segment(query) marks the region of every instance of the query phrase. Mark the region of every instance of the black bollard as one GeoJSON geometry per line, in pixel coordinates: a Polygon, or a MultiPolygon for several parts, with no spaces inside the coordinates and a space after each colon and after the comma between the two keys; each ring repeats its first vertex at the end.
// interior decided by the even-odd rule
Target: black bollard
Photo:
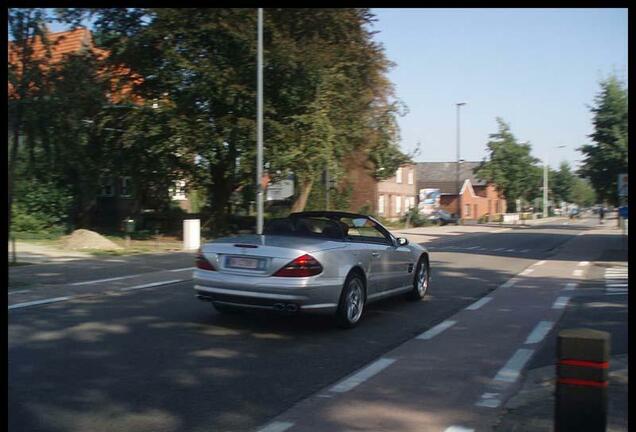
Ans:
{"type": "Polygon", "coordinates": [[[605,432],[607,423],[608,389],[608,377],[610,346],[610,335],[606,332],[589,329],[569,329],[559,332],[557,347],[557,377],[555,407],[555,432],[605,432]]]}

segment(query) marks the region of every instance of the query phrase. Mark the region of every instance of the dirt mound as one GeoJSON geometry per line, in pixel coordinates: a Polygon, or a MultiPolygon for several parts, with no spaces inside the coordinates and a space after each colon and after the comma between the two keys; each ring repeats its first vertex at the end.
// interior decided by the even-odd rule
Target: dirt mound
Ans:
{"type": "Polygon", "coordinates": [[[121,249],[123,248],[110,240],[95,232],[84,229],[78,229],[66,238],[64,245],[65,249],[91,249],[114,250],[121,249]]]}

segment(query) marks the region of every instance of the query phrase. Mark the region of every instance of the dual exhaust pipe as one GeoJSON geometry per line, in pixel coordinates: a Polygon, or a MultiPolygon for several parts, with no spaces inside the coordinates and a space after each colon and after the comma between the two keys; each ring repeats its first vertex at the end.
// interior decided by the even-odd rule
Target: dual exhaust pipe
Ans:
{"type": "Polygon", "coordinates": [[[273,306],[275,311],[281,312],[285,311],[286,312],[297,312],[299,308],[297,304],[291,303],[285,304],[281,303],[277,303],[273,306]]]}

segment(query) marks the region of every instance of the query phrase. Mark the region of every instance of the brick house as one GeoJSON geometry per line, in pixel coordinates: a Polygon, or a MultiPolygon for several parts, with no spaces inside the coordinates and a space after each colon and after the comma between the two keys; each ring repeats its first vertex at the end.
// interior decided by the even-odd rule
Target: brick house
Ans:
{"type": "MultiPolygon", "coordinates": [[[[476,220],[487,215],[491,217],[495,215],[505,213],[506,209],[506,201],[504,196],[496,190],[494,185],[476,177],[473,171],[481,162],[461,162],[460,167],[460,186],[459,199],[460,217],[465,220],[476,220]]],[[[439,207],[452,214],[458,214],[458,200],[456,176],[457,166],[455,162],[422,162],[417,164],[417,190],[428,189],[438,189],[440,194],[439,207]]]]}
{"type": "Polygon", "coordinates": [[[393,176],[377,183],[378,198],[376,211],[377,215],[390,220],[396,220],[403,216],[411,208],[416,206],[416,164],[409,163],[399,167],[393,176]]]}
{"type": "Polygon", "coordinates": [[[416,175],[415,164],[405,164],[398,168],[393,176],[385,180],[379,181],[373,175],[374,168],[372,163],[364,154],[353,154],[345,160],[343,166],[347,174],[343,182],[351,188],[351,195],[348,210],[354,212],[364,212],[378,215],[384,218],[393,220],[398,219],[410,208],[416,206],[416,175]]]}

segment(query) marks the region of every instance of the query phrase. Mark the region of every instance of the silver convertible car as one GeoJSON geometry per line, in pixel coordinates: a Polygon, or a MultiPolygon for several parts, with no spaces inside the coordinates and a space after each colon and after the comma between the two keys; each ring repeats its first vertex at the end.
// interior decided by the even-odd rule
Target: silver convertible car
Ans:
{"type": "Polygon", "coordinates": [[[423,299],[428,292],[430,280],[430,263],[428,250],[416,244],[410,244],[407,239],[395,237],[373,217],[345,212],[321,211],[293,213],[286,218],[270,220],[266,225],[262,235],[248,235],[220,238],[203,245],[197,257],[194,275],[194,288],[199,299],[210,302],[221,312],[238,307],[290,312],[307,312],[333,314],[341,327],[353,327],[359,322],[367,303],[401,293],[413,300],[423,299]]]}

